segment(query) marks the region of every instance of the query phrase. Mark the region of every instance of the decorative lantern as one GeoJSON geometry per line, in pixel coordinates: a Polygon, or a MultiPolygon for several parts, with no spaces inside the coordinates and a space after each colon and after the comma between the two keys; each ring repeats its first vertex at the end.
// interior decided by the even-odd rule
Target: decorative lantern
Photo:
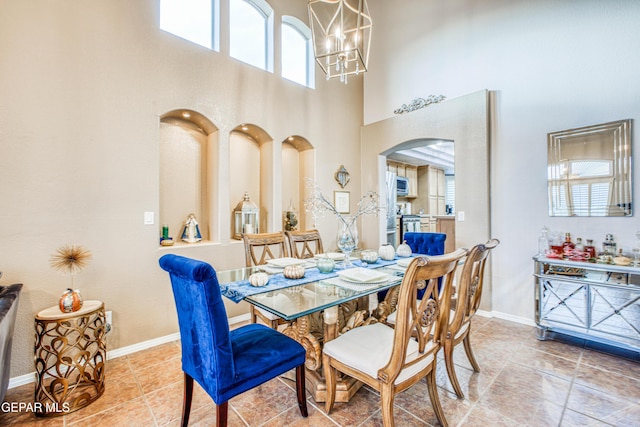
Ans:
{"type": "Polygon", "coordinates": [[[234,211],[234,232],[233,239],[242,239],[243,233],[250,234],[259,233],[259,208],[251,201],[247,192],[244,193],[243,201],[239,202],[234,211]]]}
{"type": "Polygon", "coordinates": [[[289,207],[284,211],[283,216],[283,227],[285,231],[294,231],[298,229],[298,216],[297,211],[293,205],[293,203],[291,200],[289,207]]]}

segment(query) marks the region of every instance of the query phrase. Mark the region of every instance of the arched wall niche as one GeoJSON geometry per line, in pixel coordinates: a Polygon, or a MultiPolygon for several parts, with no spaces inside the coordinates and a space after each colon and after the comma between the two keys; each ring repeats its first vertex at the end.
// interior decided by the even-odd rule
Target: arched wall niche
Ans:
{"type": "Polygon", "coordinates": [[[315,150],[312,144],[305,138],[299,135],[291,135],[282,141],[281,147],[282,152],[281,177],[281,204],[282,229],[285,230],[285,223],[284,214],[291,205],[298,212],[297,219],[298,219],[297,230],[303,230],[309,229],[313,226],[307,219],[304,210],[304,200],[308,197],[305,182],[305,178],[310,178],[315,181],[315,150]]]}
{"type": "Polygon", "coordinates": [[[217,211],[211,207],[216,204],[217,196],[214,183],[216,173],[215,168],[218,152],[218,128],[204,115],[196,111],[188,109],[175,109],[160,116],[159,145],[160,205],[158,226],[161,237],[163,224],[169,226],[169,234],[179,246],[182,229],[189,214],[193,213],[197,218],[203,241],[219,241],[219,234],[217,228],[217,211]]]}
{"type": "MultiPolygon", "coordinates": [[[[274,150],[273,138],[262,127],[249,123],[242,123],[231,130],[229,141],[230,165],[231,164],[229,194],[232,211],[242,199],[245,192],[249,193],[250,199],[260,208],[260,215],[259,232],[269,232],[281,229],[274,227],[274,207],[280,205],[275,203],[274,185],[275,175],[278,166],[274,164],[275,159],[281,157],[275,155],[274,150]]],[[[233,216],[231,211],[231,228],[234,229],[233,216]]]]}

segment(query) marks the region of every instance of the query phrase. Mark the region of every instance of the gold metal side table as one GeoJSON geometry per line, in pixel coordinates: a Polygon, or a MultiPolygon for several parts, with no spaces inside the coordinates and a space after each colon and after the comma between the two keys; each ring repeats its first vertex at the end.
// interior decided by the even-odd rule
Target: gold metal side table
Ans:
{"type": "Polygon", "coordinates": [[[104,391],[106,352],[105,332],[106,320],[103,302],[94,300],[85,301],[81,310],[70,313],[62,313],[57,305],[41,311],[35,316],[35,345],[34,350],[36,374],[35,401],[35,413],[39,416],[58,416],[78,410],[88,405],[100,397],[104,391]]]}

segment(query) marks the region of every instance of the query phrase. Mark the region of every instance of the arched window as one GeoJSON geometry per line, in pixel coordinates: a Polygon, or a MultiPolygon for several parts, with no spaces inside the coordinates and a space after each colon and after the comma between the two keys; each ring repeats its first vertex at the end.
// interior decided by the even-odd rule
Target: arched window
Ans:
{"type": "Polygon", "coordinates": [[[263,0],[229,0],[230,14],[230,55],[239,60],[267,71],[273,72],[273,57],[272,53],[273,39],[273,9],[263,0]]]}
{"type": "Polygon", "coordinates": [[[313,88],[315,79],[311,40],[311,31],[304,23],[296,18],[289,16],[283,16],[281,30],[281,44],[282,76],[287,79],[308,87],[313,88]]]}
{"type": "Polygon", "coordinates": [[[218,35],[219,31],[219,0],[161,0],[160,5],[160,28],[165,31],[192,42],[214,50],[219,51],[219,39],[218,35]]]}

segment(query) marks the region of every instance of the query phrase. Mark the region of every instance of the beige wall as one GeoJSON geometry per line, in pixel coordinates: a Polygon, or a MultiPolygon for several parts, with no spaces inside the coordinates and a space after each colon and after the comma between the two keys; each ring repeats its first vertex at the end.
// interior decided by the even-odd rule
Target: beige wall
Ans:
{"type": "MultiPolygon", "coordinates": [[[[380,193],[384,195],[386,166],[386,155],[394,151],[396,146],[408,142],[427,138],[452,140],[455,148],[456,194],[456,211],[465,213],[465,221],[455,220],[455,247],[472,248],[475,244],[487,242],[490,238],[489,133],[489,94],[486,90],[475,93],[450,100],[440,104],[366,125],[362,130],[362,177],[364,186],[370,188],[378,188],[380,193]]],[[[377,245],[386,242],[386,220],[383,214],[376,218],[363,218],[363,229],[375,228],[379,229],[377,245]]],[[[491,282],[489,279],[485,286],[482,309],[491,311],[491,282]]],[[[374,246],[369,242],[369,247],[374,246]]]]}
{"type": "MultiPolygon", "coordinates": [[[[491,148],[491,233],[502,241],[491,256],[493,290],[491,303],[494,313],[515,320],[532,322],[534,317],[533,266],[532,256],[537,253],[537,240],[543,226],[594,241],[599,248],[607,233],[613,233],[619,246],[628,252],[635,245],[634,232],[639,229],[637,208],[632,218],[566,218],[548,216],[546,171],[547,157],[547,133],[567,129],[630,118],[637,124],[640,119],[638,104],[640,97],[640,57],[629,53],[640,51],[640,3],[636,0],[585,1],[565,0],[452,0],[442,1],[402,0],[402,7],[390,7],[387,0],[370,0],[369,4],[374,23],[370,68],[365,77],[365,125],[393,117],[393,110],[417,97],[443,94],[450,100],[488,88],[492,99],[490,116],[491,148]]],[[[640,161],[633,164],[636,203],[640,195],[640,161]]],[[[640,149],[636,132],[633,145],[636,155],[640,149]]]]}
{"type": "MultiPolygon", "coordinates": [[[[51,270],[48,257],[62,244],[78,243],[93,251],[93,262],[76,277],[75,284],[87,299],[103,300],[113,313],[114,330],[108,337],[108,348],[112,350],[177,332],[177,322],[168,277],[158,266],[158,257],[170,252],[206,260],[219,270],[243,265],[242,244],[229,241],[231,212],[229,182],[237,173],[230,161],[230,131],[243,122],[256,124],[278,142],[294,134],[305,138],[315,149],[300,157],[303,171],[314,170],[319,183],[327,193],[339,188],[332,175],[341,163],[350,171],[352,200],[357,200],[360,188],[360,128],[362,124],[362,79],[350,79],[347,86],[317,77],[314,91],[279,78],[278,47],[275,73],[270,74],[229,58],[224,36],[220,53],[210,51],[159,30],[157,0],[36,1],[32,0],[6,0],[0,3],[0,203],[0,271],[4,272],[0,284],[24,283],[14,340],[11,377],[33,372],[33,317],[39,310],[54,305],[70,279],[51,270]],[[199,112],[219,129],[216,154],[211,152],[215,173],[210,180],[217,243],[166,249],[158,249],[159,225],[143,225],[144,211],[159,212],[159,143],[160,115],[182,107],[199,112]]],[[[296,0],[272,2],[278,24],[284,12],[306,21],[306,3],[296,0]]],[[[335,234],[335,221],[326,217],[317,224],[330,242],[335,234]]],[[[229,316],[241,315],[247,307],[228,303],[229,316]]],[[[283,190],[273,171],[273,204],[283,190]]],[[[288,204],[288,200],[279,200],[278,209],[288,204]]],[[[223,6],[223,31],[227,25],[223,6]]]]}

